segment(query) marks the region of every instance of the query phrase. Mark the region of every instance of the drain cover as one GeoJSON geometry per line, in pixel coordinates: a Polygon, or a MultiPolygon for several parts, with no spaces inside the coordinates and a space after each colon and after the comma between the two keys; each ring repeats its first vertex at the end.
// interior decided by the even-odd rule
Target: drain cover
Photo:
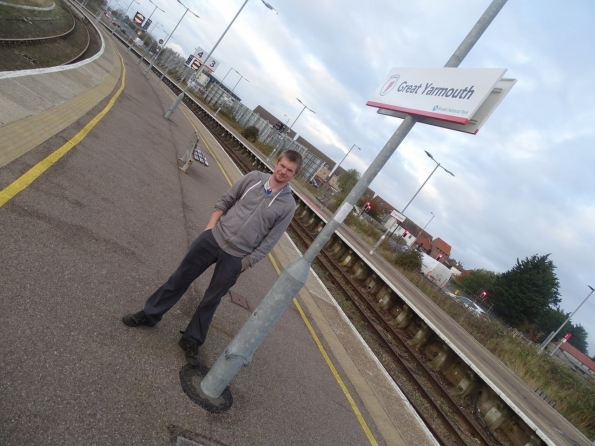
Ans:
{"type": "Polygon", "coordinates": [[[226,387],[222,394],[217,398],[212,398],[203,393],[200,385],[203,379],[210,370],[205,366],[199,366],[197,367],[187,364],[179,371],[181,386],[185,394],[194,402],[206,410],[211,413],[222,413],[226,411],[231,407],[233,400],[229,387],[226,387]]]}

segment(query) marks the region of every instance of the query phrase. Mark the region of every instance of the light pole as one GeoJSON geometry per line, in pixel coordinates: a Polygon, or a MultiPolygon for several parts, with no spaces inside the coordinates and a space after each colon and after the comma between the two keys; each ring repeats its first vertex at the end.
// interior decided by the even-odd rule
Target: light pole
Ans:
{"type": "Polygon", "coordinates": [[[418,237],[421,237],[423,233],[427,227],[431,222],[434,219],[435,215],[431,211],[432,216],[428,222],[422,229],[418,237]]]}
{"type": "MultiPolygon", "coordinates": [[[[236,83],[231,91],[233,94],[233,92],[241,80],[244,79],[248,82],[250,82],[250,81],[234,69],[235,72],[240,75],[240,78],[236,83]]],[[[220,106],[217,111],[216,110],[215,116],[217,116],[223,105],[223,100],[220,106]]]]}
{"type": "MultiPolygon", "coordinates": [[[[157,6],[152,0],[149,0],[155,7],[148,18],[146,19],[147,21],[150,20],[156,9],[158,9],[164,13],[165,13],[165,11],[157,6]]],[[[132,45],[129,45],[127,51],[130,51],[132,45]]],[[[148,29],[147,32],[148,34],[148,29]]],[[[142,58],[141,59],[142,61],[142,58]]]]}
{"type": "Polygon", "coordinates": [[[361,148],[355,144],[353,144],[353,145],[349,150],[347,153],[340,162],[331,173],[330,172],[327,178],[327,182],[330,181],[330,180],[334,174],[334,172],[336,172],[342,163],[353,149],[354,148],[358,148],[356,149],[361,150],[361,148]]]}
{"type": "MultiPolygon", "coordinates": [[[[246,4],[247,4],[248,0],[245,0],[241,7],[223,33],[213,48],[208,54],[204,60],[205,64],[218,46],[218,45],[234,22],[243,9],[246,4]]],[[[165,119],[169,119],[183,99],[186,91],[191,83],[189,81],[184,89],[176,99],[168,111],[165,115],[165,119]]],[[[262,2],[267,8],[271,10],[276,14],[278,13],[271,5],[262,0],[262,2]]],[[[198,77],[202,71],[204,67],[204,62],[195,74],[195,77],[198,77]]]]}
{"type": "MultiPolygon", "coordinates": [[[[179,21],[178,22],[173,30],[169,35],[164,43],[161,48],[165,48],[166,45],[177,28],[187,13],[189,12],[195,16],[195,17],[200,18],[197,14],[191,11],[180,2],[180,0],[177,0],[186,10],[179,21]]],[[[152,68],[154,61],[161,50],[155,54],[151,60],[147,69],[144,73],[145,78],[152,68]]]]}
{"type": "Polygon", "coordinates": [[[221,82],[222,85],[224,85],[224,81],[227,76],[229,75],[232,70],[234,70],[233,66],[232,68],[230,68],[228,72],[224,77],[221,82]]]}
{"type": "MultiPolygon", "coordinates": [[[[309,108],[298,98],[296,98],[303,106],[302,110],[301,111],[297,117],[287,131],[291,130],[305,109],[307,109],[311,112],[317,114],[313,110],[309,108]]],[[[269,162],[273,159],[277,152],[281,147],[282,146],[279,147],[273,151],[267,160],[267,162],[269,162]]]]}
{"type": "MultiPolygon", "coordinates": [[[[416,123],[416,118],[411,115],[407,115],[348,195],[341,206],[323,228],[304,254],[284,269],[275,283],[206,375],[193,375],[192,382],[196,387],[200,381],[200,388],[193,396],[195,401],[208,411],[219,413],[229,409],[232,403],[231,392],[227,386],[242,368],[250,363],[255,352],[306,282],[311,264],[351,211],[355,202],[364,192],[400,145],[416,123]]],[[[447,62],[446,67],[457,68],[508,0],[493,0],[490,5],[447,62]]]]}
{"type": "MultiPolygon", "coordinates": [[[[424,152],[436,163],[436,166],[408,203],[405,207],[400,213],[404,213],[414,199],[418,194],[434,173],[438,168],[438,167],[442,167],[443,170],[448,173],[454,177],[455,175],[451,172],[444,168],[441,164],[437,162],[431,154],[427,151],[424,152]]],[[[388,228],[387,230],[381,237],[370,251],[369,254],[373,256],[375,252],[386,237],[390,231],[388,228]]],[[[392,231],[393,233],[399,228],[400,224],[398,222],[396,228],[392,231]]]]}
{"type": "Polygon", "coordinates": [[[594,288],[588,285],[591,291],[581,303],[574,311],[573,313],[569,315],[567,319],[566,319],[556,331],[549,335],[547,339],[542,343],[538,349],[537,353],[540,354],[546,347],[553,338],[558,334],[571,318],[580,308],[587,300],[595,290],[594,288]]]}
{"type": "Polygon", "coordinates": [[[286,114],[283,115],[288,118],[287,119],[285,126],[286,125],[287,125],[290,119],[286,114]]]}

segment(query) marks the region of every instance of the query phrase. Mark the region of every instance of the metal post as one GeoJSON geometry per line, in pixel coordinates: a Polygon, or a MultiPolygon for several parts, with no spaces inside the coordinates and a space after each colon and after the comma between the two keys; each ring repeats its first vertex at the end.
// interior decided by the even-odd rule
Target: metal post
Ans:
{"type": "MultiPolygon", "coordinates": [[[[305,109],[308,108],[308,110],[314,113],[316,113],[314,111],[310,109],[304,104],[302,102],[299,98],[295,98],[304,106],[303,108],[297,117],[291,125],[287,131],[288,134],[289,132],[295,124],[305,109]]],[[[268,157],[267,162],[271,162],[271,160],[273,160],[277,153],[278,149],[277,149],[272,152],[270,156],[268,157]]],[[[283,146],[280,147],[284,147],[284,144],[283,146]]]]}
{"type": "Polygon", "coordinates": [[[342,163],[353,149],[355,147],[356,147],[360,150],[362,149],[355,144],[353,144],[353,145],[346,154],[340,162],[331,173],[330,172],[326,180],[327,182],[330,181],[335,172],[336,172],[341,165],[342,163]]]}
{"type": "MultiPolygon", "coordinates": [[[[312,262],[353,208],[355,203],[384,166],[416,123],[414,116],[408,115],[394,133],[347,196],[344,202],[302,256],[283,271],[271,289],[201,382],[200,386],[203,393],[208,397],[214,399],[218,398],[242,367],[250,363],[252,356],[263,340],[289,305],[294,297],[304,285],[312,262]]],[[[450,59],[451,66],[457,67],[508,0],[494,0],[450,59]]]]}
{"type": "MultiPolygon", "coordinates": [[[[218,40],[213,48],[208,54],[204,60],[205,64],[209,58],[215,50],[220,42],[223,38],[238,16],[243,9],[246,4],[247,4],[248,0],[245,0],[241,7],[225,30],[218,40]]],[[[183,91],[179,94],[170,108],[165,115],[165,118],[168,119],[171,117],[178,106],[182,101],[189,84],[187,84],[183,91]]],[[[196,74],[196,78],[202,73],[204,66],[204,62],[200,67],[196,74]]]]}
{"type": "Polygon", "coordinates": [[[570,319],[587,300],[595,290],[594,288],[589,285],[588,286],[591,291],[585,298],[577,308],[568,317],[556,331],[551,335],[550,334],[549,340],[544,341],[544,342],[539,348],[537,352],[539,354],[545,349],[550,340],[554,338],[556,334],[558,334],[570,319]]]}

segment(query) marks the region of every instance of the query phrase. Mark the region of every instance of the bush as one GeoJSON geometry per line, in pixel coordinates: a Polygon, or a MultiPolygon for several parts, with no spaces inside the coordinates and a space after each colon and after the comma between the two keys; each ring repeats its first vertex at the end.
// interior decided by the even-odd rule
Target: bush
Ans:
{"type": "Polygon", "coordinates": [[[253,126],[249,126],[244,129],[241,134],[244,137],[248,140],[252,142],[255,142],[258,138],[259,134],[259,130],[257,127],[253,126]]]}
{"type": "Polygon", "coordinates": [[[421,253],[416,250],[412,250],[397,255],[395,259],[395,263],[405,269],[411,271],[417,271],[421,269],[422,261],[421,257],[421,253]]]}

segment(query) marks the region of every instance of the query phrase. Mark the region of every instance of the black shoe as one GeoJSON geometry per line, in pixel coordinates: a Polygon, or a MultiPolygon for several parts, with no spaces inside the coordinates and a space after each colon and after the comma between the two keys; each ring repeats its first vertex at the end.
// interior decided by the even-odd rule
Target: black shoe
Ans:
{"type": "Polygon", "coordinates": [[[182,338],[179,342],[179,346],[185,351],[185,357],[188,363],[193,366],[200,366],[201,362],[198,355],[199,345],[195,342],[186,340],[182,338]]]}
{"type": "Polygon", "coordinates": [[[143,310],[133,314],[128,314],[123,317],[122,320],[125,325],[132,327],[136,327],[141,325],[145,325],[151,327],[155,326],[157,322],[151,322],[143,310]]]}

